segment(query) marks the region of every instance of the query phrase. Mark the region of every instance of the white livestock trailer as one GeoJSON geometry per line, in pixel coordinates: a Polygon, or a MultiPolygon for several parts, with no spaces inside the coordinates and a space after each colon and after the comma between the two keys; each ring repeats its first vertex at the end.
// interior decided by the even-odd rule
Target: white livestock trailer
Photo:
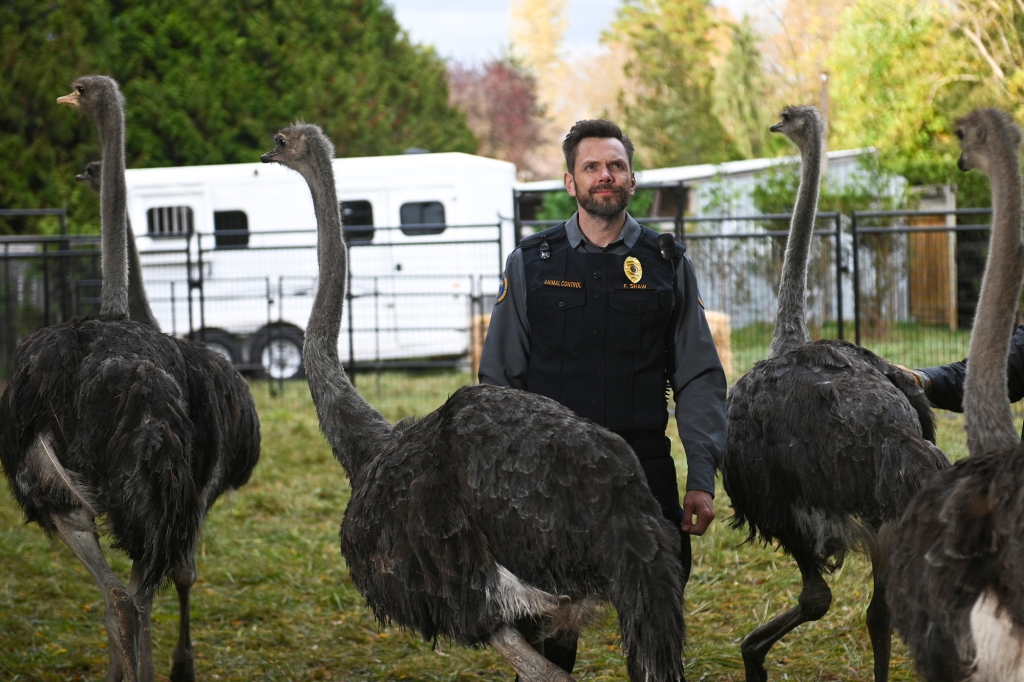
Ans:
{"type": "MultiPolygon", "coordinates": [[[[300,374],[302,333],[310,312],[317,275],[315,217],[308,187],[300,174],[275,164],[239,164],[127,170],[129,216],[142,258],[144,279],[154,312],[164,331],[201,339],[240,366],[261,369],[278,378],[300,374]]],[[[515,167],[511,163],[460,153],[421,153],[392,156],[335,159],[334,172],[350,250],[350,293],[339,348],[342,358],[362,362],[393,362],[464,357],[470,345],[473,313],[487,312],[506,256],[515,245],[511,223],[515,167]]]]}

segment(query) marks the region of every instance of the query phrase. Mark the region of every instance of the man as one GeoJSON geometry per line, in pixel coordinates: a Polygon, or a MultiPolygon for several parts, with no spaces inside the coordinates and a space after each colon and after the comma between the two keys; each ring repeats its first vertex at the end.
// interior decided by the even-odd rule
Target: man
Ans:
{"type": "MultiPolygon", "coordinates": [[[[966,374],[967,358],[963,360],[945,365],[913,370],[908,370],[925,391],[925,395],[936,408],[963,413],[963,399],[966,374]]],[[[1017,328],[1011,338],[1008,360],[1007,390],[1010,402],[1016,402],[1024,398],[1024,325],[1017,328]]]]}
{"type": "MultiPolygon", "coordinates": [[[[656,232],[641,226],[625,211],[637,186],[632,169],[633,145],[615,124],[604,120],[586,120],[575,123],[562,144],[568,170],[564,176],[565,190],[577,200],[578,212],[568,221],[526,239],[508,258],[480,363],[480,382],[532,391],[550,397],[623,437],[636,453],[666,518],[681,529],[684,585],[691,563],[690,535],[702,535],[715,517],[713,503],[715,469],[720,465],[726,438],[726,379],[706,321],[692,266],[677,243],[659,245],[656,232]],[[668,418],[666,380],[674,392],[679,433],[689,462],[686,492],[680,509],[676,474],[666,430],[668,418]]],[[[530,642],[550,660],[570,674],[576,658],[576,641],[530,642]]]]}

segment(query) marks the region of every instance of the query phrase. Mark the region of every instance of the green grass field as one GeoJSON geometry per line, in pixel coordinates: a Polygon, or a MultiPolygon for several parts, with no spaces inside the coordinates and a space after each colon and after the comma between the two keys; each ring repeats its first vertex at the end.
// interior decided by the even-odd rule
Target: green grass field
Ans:
{"type": "MultiPolygon", "coordinates": [[[[266,383],[253,383],[263,429],[262,459],[248,485],[217,503],[206,524],[198,560],[199,578],[193,593],[193,634],[199,679],[233,681],[272,680],[513,680],[509,666],[491,650],[466,650],[442,641],[436,648],[413,634],[378,625],[353,587],[340,554],[338,530],[349,495],[348,482],[318,430],[316,417],[305,382],[292,382],[281,396],[271,398],[266,383]]],[[[6,484],[0,488],[0,681],[103,680],[107,664],[102,599],[89,574],[62,542],[50,542],[36,526],[26,526],[6,484]]],[[[745,632],[795,603],[800,586],[796,566],[778,551],[743,544],[743,534],[728,529],[729,503],[721,489],[716,500],[719,519],[705,537],[694,539],[694,569],[687,593],[687,671],[689,680],[743,680],[739,643],[745,632]]],[[[871,653],[863,618],[870,590],[869,565],[856,555],[832,579],[833,608],[821,622],[802,626],[774,647],[767,666],[773,680],[863,680],[871,677],[871,653]]],[[[443,373],[416,377],[393,375],[359,378],[360,390],[392,420],[432,410],[469,376],[443,373]]],[[[627,679],[617,643],[614,613],[610,609],[582,638],[577,673],[579,680],[604,681],[627,679]]],[[[153,639],[158,681],[167,679],[177,626],[177,601],[173,589],[165,589],[155,602],[153,639]]],[[[959,418],[940,419],[939,443],[954,459],[966,454],[959,418]]],[[[892,680],[914,680],[902,643],[894,644],[892,680]]],[[[117,551],[107,551],[116,570],[127,579],[128,563],[117,551]]],[[[682,483],[686,469],[680,444],[673,442],[682,483]]]]}

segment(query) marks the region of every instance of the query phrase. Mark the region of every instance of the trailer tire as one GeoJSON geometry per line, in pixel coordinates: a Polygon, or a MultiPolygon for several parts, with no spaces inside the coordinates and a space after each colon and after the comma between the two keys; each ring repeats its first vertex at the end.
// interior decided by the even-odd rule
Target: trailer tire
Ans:
{"type": "Polygon", "coordinates": [[[237,365],[241,360],[241,352],[239,343],[234,336],[224,330],[213,328],[209,328],[194,332],[189,336],[189,340],[196,345],[204,346],[225,358],[233,365],[237,365]]]}
{"type": "Polygon", "coordinates": [[[298,379],[304,377],[304,365],[302,355],[304,336],[302,330],[290,325],[264,327],[254,335],[250,348],[250,362],[260,366],[259,375],[264,378],[281,379],[298,379]]]}

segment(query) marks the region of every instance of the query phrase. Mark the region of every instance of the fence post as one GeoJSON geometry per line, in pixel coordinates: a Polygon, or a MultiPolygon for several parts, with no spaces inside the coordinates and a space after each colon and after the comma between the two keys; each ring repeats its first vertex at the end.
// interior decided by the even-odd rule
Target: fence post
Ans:
{"type": "Polygon", "coordinates": [[[203,258],[202,235],[197,233],[197,243],[198,279],[197,277],[199,292],[200,320],[200,340],[205,344],[205,335],[206,331],[205,316],[205,304],[204,281],[205,277],[203,265],[203,258]]]}
{"type": "Polygon", "coordinates": [[[48,242],[42,241],[42,256],[44,288],[44,327],[49,327],[51,323],[50,320],[50,294],[49,275],[48,252],[48,242]]]}
{"type": "Polygon", "coordinates": [[[855,331],[855,343],[861,346],[861,322],[860,299],[860,278],[859,255],[858,212],[854,210],[851,214],[852,248],[853,248],[853,274],[852,278],[853,284],[854,317],[855,331]]]}
{"type": "Polygon", "coordinates": [[[842,277],[843,269],[841,236],[842,234],[842,215],[838,210],[835,214],[835,247],[836,251],[835,255],[836,261],[837,321],[837,336],[839,340],[843,340],[844,336],[844,321],[842,277]]]}
{"type": "Polygon", "coordinates": [[[194,340],[194,323],[193,300],[193,288],[198,285],[193,277],[191,253],[191,242],[194,235],[190,232],[186,239],[185,246],[186,268],[187,296],[188,319],[189,331],[188,336],[189,340],[194,340]]]}

